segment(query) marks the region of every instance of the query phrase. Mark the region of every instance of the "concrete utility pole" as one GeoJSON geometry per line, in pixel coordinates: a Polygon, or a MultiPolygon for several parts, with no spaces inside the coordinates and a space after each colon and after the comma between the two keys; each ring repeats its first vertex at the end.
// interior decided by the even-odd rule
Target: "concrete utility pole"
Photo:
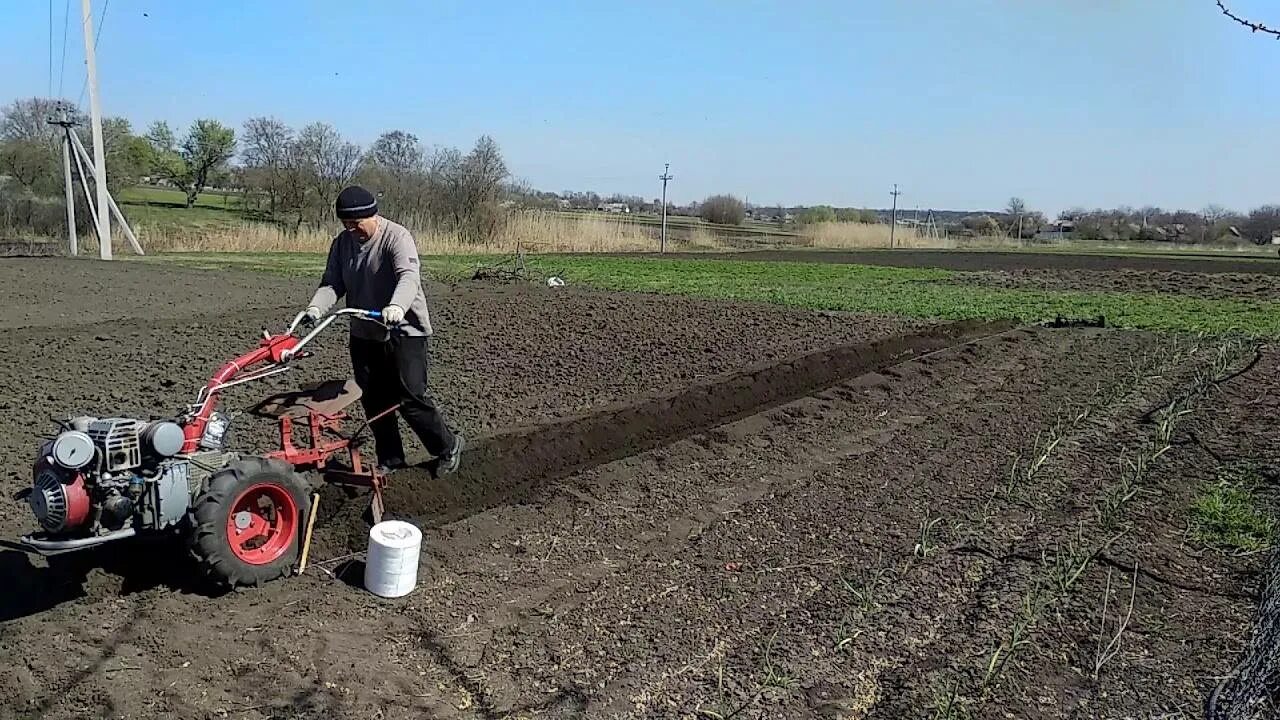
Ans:
{"type": "Polygon", "coordinates": [[[896,241],[895,237],[896,229],[896,222],[897,216],[896,212],[898,196],[902,194],[898,189],[898,185],[895,183],[891,194],[893,198],[893,207],[891,215],[891,249],[896,247],[896,241]]]}
{"type": "Polygon", "coordinates": [[[666,199],[667,183],[674,177],[669,174],[670,163],[664,163],[664,173],[659,178],[663,182],[662,191],[662,215],[660,245],[660,253],[665,253],[667,237],[667,203],[666,199]]]}
{"type": "Polygon", "coordinates": [[[82,0],[82,25],[85,47],[85,55],[90,101],[90,115],[93,143],[97,201],[97,209],[101,260],[111,260],[112,254],[109,201],[101,119],[100,102],[96,69],[95,42],[92,25],[91,0],[82,0]]]}
{"type": "Polygon", "coordinates": [[[67,218],[69,244],[68,248],[70,256],[76,256],[78,252],[78,240],[75,221],[75,206],[73,184],[71,169],[71,159],[76,150],[72,147],[69,135],[71,123],[66,106],[59,102],[57,115],[48,121],[63,128],[62,141],[65,198],[67,218]]]}
{"type": "MultiPolygon", "coordinates": [[[[78,240],[75,222],[75,204],[71,165],[74,162],[95,232],[102,243],[102,223],[94,198],[88,184],[88,179],[93,179],[100,189],[104,189],[106,184],[98,182],[98,177],[93,167],[93,159],[73,129],[75,124],[72,119],[67,105],[59,103],[56,115],[48,119],[49,123],[62,128],[63,162],[70,254],[74,256],[78,253],[78,240]]],[[[138,239],[112,196],[106,191],[107,211],[115,218],[134,251],[139,255],[144,254],[138,239]]],[[[99,204],[102,196],[100,192],[99,204]]]]}
{"type": "MultiPolygon", "coordinates": [[[[139,242],[109,191],[106,196],[109,205],[109,209],[116,219],[135,252],[139,255],[144,254],[139,242]]],[[[89,154],[82,144],[78,136],[73,133],[68,132],[68,136],[73,146],[85,160],[86,164],[90,162],[89,154]]],[[[97,176],[91,167],[87,167],[88,173],[97,183],[97,176]]]]}

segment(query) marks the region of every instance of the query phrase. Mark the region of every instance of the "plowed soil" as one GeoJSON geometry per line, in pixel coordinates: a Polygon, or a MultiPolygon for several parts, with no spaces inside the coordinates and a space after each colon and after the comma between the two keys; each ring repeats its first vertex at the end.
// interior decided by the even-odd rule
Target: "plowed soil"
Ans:
{"type": "MultiPolygon", "coordinates": [[[[172,544],[123,543],[46,567],[46,562],[0,549],[0,678],[0,718],[606,718],[1193,717],[1246,642],[1260,557],[1206,552],[1186,536],[1190,500],[1229,455],[1242,462],[1265,455],[1279,394],[1274,351],[1193,404],[1134,492],[1098,520],[1130,460],[1154,432],[1149,410],[1190,393],[1218,355],[1205,341],[1096,329],[1011,328],[1001,324],[938,327],[892,319],[800,313],[765,307],[550,288],[429,287],[437,322],[433,386],[450,416],[477,441],[459,476],[442,483],[416,470],[396,474],[387,507],[425,528],[419,589],[399,601],[381,601],[360,589],[361,500],[325,493],[313,569],[259,589],[211,596],[191,580],[190,566],[172,544]],[[1061,592],[1047,593],[1055,569],[1101,541],[1107,543],[1061,592]],[[1117,648],[1099,667],[1098,654],[1132,595],[1132,611],[1117,648]]],[[[24,487],[37,437],[51,414],[172,411],[181,407],[207,372],[306,302],[310,283],[135,264],[0,259],[0,282],[12,293],[0,320],[7,344],[0,365],[0,457],[10,489],[24,487]]],[[[345,376],[341,334],[319,348],[303,374],[229,397],[232,407],[305,380],[345,376]]],[[[15,504],[0,509],[0,530],[13,535],[29,529],[27,510],[15,504]]],[[[237,435],[246,446],[269,442],[268,429],[244,418],[237,435]]]]}
{"type": "Polygon", "coordinates": [[[1125,255],[1074,254],[1063,252],[1021,252],[922,250],[872,250],[850,251],[796,250],[761,250],[726,254],[668,254],[669,257],[705,258],[710,257],[767,262],[789,261],[871,265],[897,267],[925,267],[964,271],[1073,270],[1127,270],[1213,274],[1280,274],[1280,259],[1265,257],[1237,258],[1226,256],[1200,256],[1186,252],[1177,256],[1140,254],[1125,255]]]}
{"type": "Polygon", "coordinates": [[[1265,300],[1272,301],[1280,297],[1280,276],[1268,274],[1218,273],[1199,273],[1180,271],[1136,270],[1069,270],[1016,269],[1007,271],[966,272],[954,277],[950,282],[992,287],[1058,291],[1079,290],[1145,294],[1168,294],[1213,299],[1265,300]]]}

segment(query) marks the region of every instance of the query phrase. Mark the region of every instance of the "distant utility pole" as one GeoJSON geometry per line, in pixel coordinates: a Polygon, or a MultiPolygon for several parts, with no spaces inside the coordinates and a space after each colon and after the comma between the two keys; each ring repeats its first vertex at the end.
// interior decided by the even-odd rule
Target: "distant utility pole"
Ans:
{"type": "Polygon", "coordinates": [[[50,124],[60,125],[63,129],[62,144],[62,151],[65,198],[67,217],[69,248],[69,254],[75,257],[78,253],[78,242],[75,218],[75,208],[74,193],[71,170],[71,163],[72,155],[76,152],[71,143],[69,132],[72,125],[67,108],[64,104],[58,103],[57,115],[49,120],[50,124]]]}
{"type": "Polygon", "coordinates": [[[891,194],[893,198],[893,207],[891,215],[891,249],[896,247],[896,241],[895,237],[897,217],[896,210],[898,196],[902,194],[898,189],[898,185],[895,183],[891,194]]]}
{"type": "Polygon", "coordinates": [[[662,217],[660,243],[660,253],[665,253],[667,237],[667,203],[666,198],[667,182],[674,178],[669,173],[670,163],[664,163],[664,172],[659,179],[663,182],[662,191],[662,217]]]}
{"type": "Polygon", "coordinates": [[[112,260],[112,252],[109,204],[110,200],[107,189],[107,181],[95,52],[95,40],[92,25],[91,0],[82,0],[82,24],[90,101],[90,116],[94,151],[95,181],[97,193],[97,207],[100,253],[101,260],[112,260]]]}
{"type": "MultiPolygon", "coordinates": [[[[78,241],[75,220],[75,208],[74,189],[71,167],[74,162],[93,226],[100,243],[105,244],[104,221],[99,215],[99,209],[106,216],[114,215],[131,247],[139,256],[144,254],[138,239],[112,196],[106,191],[106,206],[101,205],[101,199],[105,186],[94,169],[94,160],[73,129],[75,124],[71,116],[70,107],[64,103],[59,103],[55,115],[47,120],[50,124],[59,126],[62,130],[63,162],[69,245],[69,253],[73,256],[78,254],[78,241]],[[95,206],[94,195],[89,189],[88,179],[93,179],[98,189],[99,204],[95,206]]],[[[111,258],[108,252],[104,258],[111,258]]]]}

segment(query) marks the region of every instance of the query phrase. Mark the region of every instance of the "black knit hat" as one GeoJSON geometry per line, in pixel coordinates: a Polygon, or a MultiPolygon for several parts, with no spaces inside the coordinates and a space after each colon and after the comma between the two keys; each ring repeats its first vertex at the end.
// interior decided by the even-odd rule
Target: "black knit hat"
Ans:
{"type": "Polygon", "coordinates": [[[377,214],[378,210],[376,197],[367,190],[359,186],[349,186],[341,191],[336,201],[335,206],[337,217],[342,220],[357,220],[371,217],[377,214]]]}

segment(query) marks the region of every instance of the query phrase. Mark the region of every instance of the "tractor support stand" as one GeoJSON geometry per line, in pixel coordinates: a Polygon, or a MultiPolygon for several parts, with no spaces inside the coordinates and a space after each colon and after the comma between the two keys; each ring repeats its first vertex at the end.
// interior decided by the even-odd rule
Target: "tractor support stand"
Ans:
{"type": "Polygon", "coordinates": [[[371,417],[354,433],[348,434],[341,428],[349,416],[340,409],[357,398],[348,384],[346,397],[336,401],[322,402],[309,401],[305,398],[279,396],[265,401],[258,408],[272,407],[271,414],[278,416],[281,450],[267,454],[299,468],[306,468],[321,472],[326,483],[348,487],[369,488],[372,493],[370,508],[373,523],[381,522],[384,513],[383,490],[387,484],[387,476],[374,464],[366,464],[360,448],[370,424],[397,411],[399,403],[371,417]],[[296,425],[305,421],[307,438],[305,446],[300,447],[294,443],[293,435],[296,425]],[[343,453],[347,455],[349,462],[345,468],[330,466],[330,460],[343,453]]]}
{"type": "Polygon", "coordinates": [[[331,469],[325,472],[325,480],[334,484],[355,487],[369,487],[372,491],[370,506],[371,516],[374,524],[381,523],[384,511],[382,492],[387,483],[387,476],[375,465],[365,468],[359,446],[362,440],[361,434],[370,427],[371,423],[395,412],[400,408],[400,404],[396,404],[366,420],[365,424],[347,439],[346,449],[350,460],[350,470],[331,469]]]}

